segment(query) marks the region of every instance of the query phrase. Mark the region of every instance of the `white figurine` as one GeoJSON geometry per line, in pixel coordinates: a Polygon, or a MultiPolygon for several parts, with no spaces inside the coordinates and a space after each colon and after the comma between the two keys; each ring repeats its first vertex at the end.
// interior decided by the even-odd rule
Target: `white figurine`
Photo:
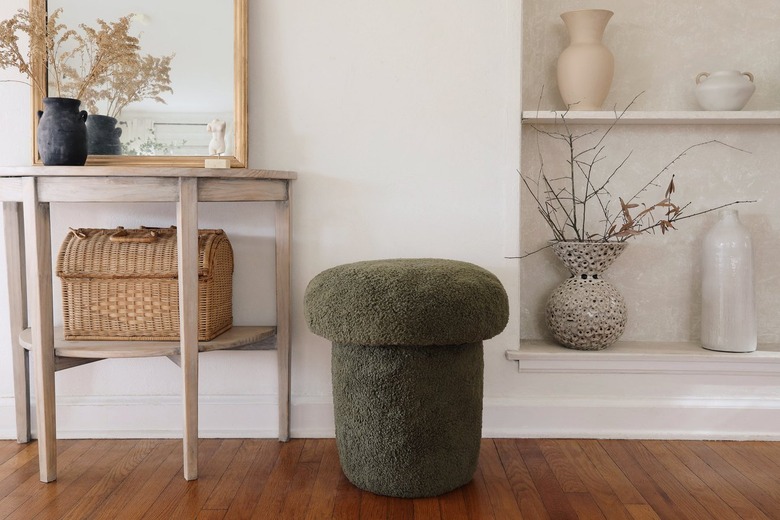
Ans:
{"type": "Polygon", "coordinates": [[[216,155],[218,156],[225,152],[226,147],[225,142],[225,138],[226,122],[218,119],[213,119],[207,126],[207,130],[213,135],[209,144],[209,155],[216,155]]]}

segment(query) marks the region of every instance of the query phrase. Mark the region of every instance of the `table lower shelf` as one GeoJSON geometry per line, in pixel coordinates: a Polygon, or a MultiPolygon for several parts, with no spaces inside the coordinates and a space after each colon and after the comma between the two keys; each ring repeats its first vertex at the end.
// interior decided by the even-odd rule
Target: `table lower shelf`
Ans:
{"type": "MultiPolygon", "coordinates": [[[[95,360],[112,358],[167,357],[180,355],[180,345],[178,341],[135,341],[119,340],[115,341],[95,340],[65,340],[62,328],[58,326],[55,330],[54,350],[57,358],[74,358],[95,360]]],[[[247,350],[272,350],[276,348],[275,340],[276,328],[271,326],[236,326],[210,341],[198,342],[199,352],[242,349],[247,350]]],[[[27,328],[19,336],[21,345],[29,350],[32,344],[31,329],[27,328]]]]}

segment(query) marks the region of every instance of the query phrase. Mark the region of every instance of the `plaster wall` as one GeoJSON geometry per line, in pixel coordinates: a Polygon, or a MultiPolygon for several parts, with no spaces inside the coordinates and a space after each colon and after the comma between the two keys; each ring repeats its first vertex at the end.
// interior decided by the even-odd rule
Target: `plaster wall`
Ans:
{"type": "MultiPolygon", "coordinates": [[[[320,271],[340,263],[387,257],[446,257],[474,262],[497,274],[510,294],[512,319],[504,334],[486,343],[486,397],[504,396],[515,371],[502,352],[518,344],[518,261],[504,258],[517,233],[516,170],[519,164],[519,3],[471,0],[375,3],[338,1],[324,3],[289,1],[250,2],[250,167],[295,170],[300,176],[294,187],[292,417],[292,436],[333,435],[330,389],[330,345],[308,332],[302,319],[302,297],[307,282],[320,271]]],[[[164,359],[103,361],[57,373],[58,427],[60,437],[178,436],[181,425],[179,368],[164,359]]],[[[274,352],[234,352],[202,355],[200,372],[201,436],[276,436],[276,377],[274,352]]],[[[273,211],[258,205],[205,205],[201,210],[200,226],[226,228],[236,253],[234,314],[236,324],[273,322],[273,211]]],[[[168,225],[176,220],[174,208],[164,205],[58,205],[52,205],[54,251],[69,226],[168,225]]],[[[29,164],[31,129],[27,86],[0,83],[0,165],[29,164]]],[[[0,309],[0,439],[14,436],[7,304],[2,297],[0,309]]],[[[7,18],[27,3],[17,0],[0,5],[0,18],[7,18]]],[[[5,276],[0,276],[0,294],[5,295],[5,276]]]]}
{"type": "MultiPolygon", "coordinates": [[[[346,2],[341,0],[324,3],[274,0],[250,3],[250,167],[298,170],[295,186],[293,286],[292,435],[333,435],[328,343],[306,331],[301,310],[304,286],[319,271],[340,263],[383,257],[447,257],[475,262],[498,274],[509,294],[511,316],[507,331],[486,343],[484,436],[575,436],[734,438],[777,437],[778,386],[774,374],[714,373],[683,366],[650,374],[636,369],[584,373],[573,359],[569,370],[517,374],[517,365],[504,359],[504,350],[517,348],[519,339],[545,337],[539,312],[549,291],[567,275],[547,251],[521,261],[505,258],[543,245],[549,236],[526,199],[522,200],[522,230],[519,221],[517,169],[536,168],[537,142],[528,129],[520,130],[521,89],[523,109],[534,109],[544,84],[543,108],[562,108],[556,93],[553,63],[567,41],[557,13],[584,6],[572,0],[346,2]]],[[[656,7],[647,2],[606,0],[599,5],[616,11],[605,38],[616,56],[617,75],[607,106],[623,106],[642,90],[636,109],[693,109],[692,78],[701,71],[730,68],[753,71],[759,88],[748,109],[778,109],[776,52],[777,0],[761,0],[749,11],[722,0],[700,5],[692,0],[656,7]]],[[[777,279],[772,263],[778,252],[778,219],[772,207],[780,192],[776,179],[778,128],[771,126],[682,126],[617,127],[608,148],[612,164],[634,151],[613,191],[629,190],[690,145],[716,138],[751,153],[713,145],[690,154],[678,164],[678,195],[697,209],[748,196],[760,202],[739,209],[755,238],[761,341],[779,341],[777,279]]],[[[169,360],[108,360],[57,374],[59,436],[64,437],[177,437],[180,428],[179,371],[169,360]]],[[[635,240],[608,274],[628,300],[631,315],[625,339],[682,340],[698,338],[697,243],[714,215],[683,221],[678,232],[635,240]]],[[[275,353],[211,353],[201,357],[201,435],[206,436],[275,436],[275,353]]],[[[237,257],[235,315],[238,324],[273,320],[272,234],[274,221],[269,207],[204,207],[200,225],[226,228],[234,244],[237,257]]],[[[168,225],[175,215],[168,206],[56,205],[53,211],[55,248],[68,226],[168,225]]],[[[29,164],[29,93],[24,85],[0,83],[0,165],[29,164]]],[[[7,310],[4,298],[0,302],[0,438],[14,435],[7,310]]],[[[25,0],[13,0],[0,5],[0,18],[9,17],[25,0]]],[[[558,153],[541,140],[544,154],[558,153]]],[[[5,294],[5,277],[0,275],[0,295],[5,294]]],[[[4,267],[0,242],[0,273],[4,267]]]]}

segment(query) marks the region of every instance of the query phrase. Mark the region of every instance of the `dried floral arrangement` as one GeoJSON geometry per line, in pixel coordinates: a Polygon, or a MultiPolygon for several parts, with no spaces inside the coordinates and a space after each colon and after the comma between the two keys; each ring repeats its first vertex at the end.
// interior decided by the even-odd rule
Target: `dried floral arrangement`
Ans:
{"type": "MultiPolygon", "coordinates": [[[[553,241],[589,241],[593,242],[624,241],[634,236],[659,231],[663,234],[674,229],[677,222],[737,204],[756,202],[751,200],[737,200],[687,214],[691,202],[679,203],[672,200],[675,189],[675,175],[670,171],[677,162],[695,148],[713,145],[723,146],[742,152],[747,152],[717,140],[702,142],[687,147],[655,174],[631,196],[615,198],[610,192],[610,183],[631,157],[631,152],[613,169],[605,173],[597,173],[597,166],[605,157],[605,140],[636,100],[638,96],[621,112],[615,111],[615,119],[599,134],[596,130],[578,134],[572,132],[567,122],[567,112],[560,115],[553,131],[531,126],[538,134],[565,143],[567,171],[565,175],[554,177],[547,176],[541,151],[539,168],[534,174],[520,173],[522,183],[535,202],[537,210],[553,234],[553,241]],[[639,199],[653,188],[665,189],[652,205],[639,199]],[[580,145],[581,139],[592,136],[593,144],[580,145]]],[[[521,258],[539,251],[523,254],[521,258]]]]}
{"type": "Polygon", "coordinates": [[[141,54],[139,38],[130,34],[132,15],[121,17],[117,22],[106,22],[98,18],[96,27],[79,24],[80,31],[69,29],[60,21],[62,7],[47,15],[42,3],[36,3],[30,10],[20,9],[12,18],[0,22],[0,68],[15,68],[28,77],[31,85],[43,96],[51,95],[80,99],[92,113],[97,113],[100,102],[105,102],[108,115],[118,114],[127,104],[149,98],[162,103],[161,93],[172,92],[170,86],[170,65],[173,55],[160,58],[141,54]],[[49,85],[42,84],[33,70],[33,63],[46,63],[49,85]],[[22,33],[29,37],[29,49],[25,54],[20,50],[19,38],[22,33]]]}
{"type": "Polygon", "coordinates": [[[83,98],[87,110],[91,113],[101,113],[116,118],[127,105],[146,99],[151,99],[159,103],[166,103],[162,96],[165,93],[173,93],[170,83],[171,62],[174,55],[159,57],[137,53],[127,59],[121,60],[109,67],[108,72],[100,81],[93,84],[86,91],[83,98]]]}
{"type": "MultiPolygon", "coordinates": [[[[65,27],[57,22],[62,10],[55,11],[47,20],[42,11],[44,7],[34,7],[32,11],[21,9],[11,19],[0,21],[0,68],[14,68],[28,77],[31,85],[43,96],[47,96],[47,89],[45,84],[41,84],[33,69],[33,62],[46,63],[51,73],[57,76],[57,71],[60,67],[59,56],[54,50],[73,36],[73,31],[65,31],[65,27]],[[20,32],[28,35],[30,41],[28,50],[25,54],[20,50],[19,41],[20,32]],[[64,31],[62,35],[58,34],[60,30],[64,31]],[[50,59],[47,63],[47,54],[50,59]]],[[[3,80],[7,82],[16,80],[3,80]]]]}

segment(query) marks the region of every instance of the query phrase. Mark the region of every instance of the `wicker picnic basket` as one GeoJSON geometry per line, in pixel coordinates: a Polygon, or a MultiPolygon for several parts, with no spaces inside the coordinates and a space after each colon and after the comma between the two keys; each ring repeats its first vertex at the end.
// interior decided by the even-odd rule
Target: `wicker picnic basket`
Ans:
{"type": "MultiPolygon", "coordinates": [[[[72,229],[62,244],[57,259],[56,274],[62,281],[64,328],[65,340],[178,340],[180,336],[177,249],[176,229],[120,229],[72,229]]],[[[232,327],[232,291],[233,251],[226,234],[221,230],[199,230],[198,293],[198,340],[210,340],[232,327]]]]}

